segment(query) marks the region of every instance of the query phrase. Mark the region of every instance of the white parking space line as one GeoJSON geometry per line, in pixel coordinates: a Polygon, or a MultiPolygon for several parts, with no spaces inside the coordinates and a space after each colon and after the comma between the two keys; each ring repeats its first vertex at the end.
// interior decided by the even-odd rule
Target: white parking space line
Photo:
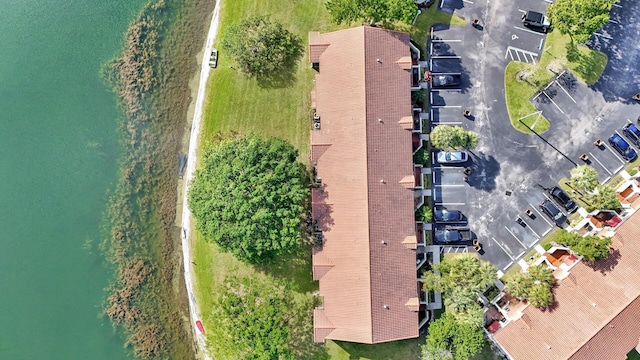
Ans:
{"type": "Polygon", "coordinates": [[[517,242],[521,244],[524,248],[527,248],[527,246],[523,245],[525,244],[520,241],[520,240],[510,229],[505,226],[505,229],[515,238],[517,242]]]}
{"type": "Polygon", "coordinates": [[[494,237],[491,237],[494,241],[505,253],[506,254],[513,260],[515,260],[513,256],[511,255],[510,251],[506,250],[494,237]]]}
{"type": "Polygon", "coordinates": [[[448,203],[440,202],[435,204],[437,205],[454,206],[463,206],[467,204],[465,203],[448,203]]]}
{"type": "Polygon", "coordinates": [[[462,124],[462,122],[450,121],[441,121],[443,122],[438,122],[438,124],[451,124],[458,125],[462,124]]]}
{"type": "Polygon", "coordinates": [[[565,93],[574,103],[578,103],[576,101],[556,79],[555,82],[565,93]]]}
{"type": "Polygon", "coordinates": [[[526,227],[530,229],[533,232],[537,239],[536,241],[540,239],[540,235],[536,233],[533,229],[526,221],[524,217],[520,217],[521,220],[527,225],[526,227]]]}
{"type": "Polygon", "coordinates": [[[554,225],[548,221],[544,215],[537,209],[535,208],[537,207],[532,205],[533,210],[536,211],[536,212],[549,226],[553,227],[554,225]]]}
{"type": "Polygon", "coordinates": [[[473,2],[468,0],[461,0],[466,3],[473,4],[473,2]]]}
{"type": "MultiPolygon", "coordinates": [[[[514,261],[511,261],[511,262],[504,267],[503,266],[503,271],[507,271],[508,268],[514,264],[514,261]]],[[[503,276],[499,276],[500,279],[503,276]]]]}
{"type": "Polygon", "coordinates": [[[462,106],[460,105],[433,105],[430,107],[435,108],[462,108],[462,106]]]}
{"type": "Polygon", "coordinates": [[[463,40],[459,39],[446,39],[448,40],[442,39],[433,39],[430,41],[435,42],[460,42],[463,40]]]}
{"type": "Polygon", "coordinates": [[[433,54],[432,59],[461,59],[461,56],[449,55],[434,55],[433,54]]]}
{"type": "Polygon", "coordinates": [[[622,8],[622,6],[618,4],[613,4],[613,8],[614,7],[622,8]]]}
{"type": "Polygon", "coordinates": [[[435,184],[432,186],[437,187],[463,187],[466,185],[462,184],[435,184]]]}
{"type": "Polygon", "coordinates": [[[505,59],[506,59],[508,55],[511,59],[511,60],[515,60],[514,57],[513,53],[515,53],[517,58],[518,58],[518,61],[522,61],[520,57],[521,52],[525,60],[525,62],[529,63],[527,56],[528,55],[532,58],[532,63],[536,63],[536,59],[538,56],[538,54],[534,52],[525,50],[517,47],[509,46],[508,45],[505,55],[505,59]]]}
{"type": "Polygon", "coordinates": [[[544,33],[541,33],[537,32],[527,29],[516,26],[514,26],[514,28],[519,30],[523,31],[537,35],[542,36],[544,37],[544,33]]]}
{"type": "Polygon", "coordinates": [[[613,174],[608,170],[608,168],[601,163],[590,151],[589,154],[598,164],[600,164],[610,176],[611,175],[613,174]]]}
{"type": "Polygon", "coordinates": [[[552,231],[552,228],[547,229],[542,235],[542,238],[544,238],[548,233],[552,231]]]}
{"type": "Polygon", "coordinates": [[[596,32],[595,34],[594,32],[594,35],[608,39],[611,39],[609,40],[613,39],[612,37],[607,35],[601,34],[596,32]]]}
{"type": "Polygon", "coordinates": [[[549,96],[545,91],[541,92],[551,101],[562,114],[566,114],[565,113],[555,102],[550,96],[549,98],[549,96]]]}

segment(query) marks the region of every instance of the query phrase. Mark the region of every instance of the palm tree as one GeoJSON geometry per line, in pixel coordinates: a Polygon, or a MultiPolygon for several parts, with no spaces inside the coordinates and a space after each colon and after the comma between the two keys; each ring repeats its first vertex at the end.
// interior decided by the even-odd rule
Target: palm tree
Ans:
{"type": "Polygon", "coordinates": [[[573,168],[570,172],[571,176],[570,183],[572,187],[588,192],[593,191],[599,183],[597,171],[592,167],[588,165],[580,165],[573,168]]]}

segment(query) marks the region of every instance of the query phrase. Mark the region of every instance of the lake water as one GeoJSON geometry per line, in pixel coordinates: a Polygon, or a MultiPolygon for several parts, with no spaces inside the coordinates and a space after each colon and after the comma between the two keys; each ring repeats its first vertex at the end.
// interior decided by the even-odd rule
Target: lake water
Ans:
{"type": "Polygon", "coordinates": [[[117,177],[117,158],[119,151],[116,120],[122,115],[116,106],[116,99],[100,76],[100,67],[120,51],[127,25],[144,3],[140,0],[114,0],[106,1],[84,0],[6,0],[0,2],[0,359],[121,359],[129,357],[123,347],[123,338],[114,332],[108,320],[101,316],[104,296],[110,273],[105,267],[97,246],[101,240],[100,227],[106,204],[108,190],[113,186],[117,177]]]}

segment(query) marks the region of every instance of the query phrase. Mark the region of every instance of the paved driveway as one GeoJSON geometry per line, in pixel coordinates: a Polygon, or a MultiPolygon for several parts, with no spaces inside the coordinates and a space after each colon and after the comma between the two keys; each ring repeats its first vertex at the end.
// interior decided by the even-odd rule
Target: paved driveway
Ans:
{"type": "Polygon", "coordinates": [[[604,27],[588,44],[609,55],[609,62],[602,78],[591,87],[578,83],[569,72],[561,76],[532,101],[551,123],[550,130],[542,134],[528,136],[511,128],[504,100],[504,67],[512,60],[537,62],[544,47],[544,34],[523,27],[520,19],[522,11],[533,10],[544,12],[548,3],[542,0],[496,0],[489,2],[454,0],[443,0],[442,10],[458,13],[469,20],[480,19],[481,28],[435,26],[433,38],[427,46],[434,70],[461,73],[466,81],[458,91],[436,91],[431,93],[432,105],[431,111],[432,125],[445,124],[458,125],[480,133],[480,145],[471,153],[471,162],[464,166],[472,169],[472,173],[461,183],[461,169],[434,166],[434,199],[436,204],[451,204],[447,208],[461,210],[468,218],[470,227],[483,246],[481,257],[495,264],[499,270],[505,271],[520,259],[556,226],[540,210],[538,206],[547,196],[543,188],[553,186],[561,177],[568,177],[570,169],[583,162],[579,155],[588,154],[591,165],[597,169],[601,180],[606,180],[619,171],[625,163],[608,145],[598,148],[593,144],[596,139],[604,140],[640,114],[640,106],[630,98],[640,90],[640,4],[631,0],[622,0],[612,11],[612,22],[604,27]],[[468,119],[461,115],[463,109],[471,109],[473,116],[468,119]],[[525,214],[527,209],[532,210],[532,217],[525,214]]]}

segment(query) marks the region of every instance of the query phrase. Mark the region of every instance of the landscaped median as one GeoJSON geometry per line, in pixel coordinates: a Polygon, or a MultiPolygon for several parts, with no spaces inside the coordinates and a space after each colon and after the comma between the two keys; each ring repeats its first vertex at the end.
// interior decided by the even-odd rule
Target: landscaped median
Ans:
{"type": "Polygon", "coordinates": [[[595,83],[600,77],[607,63],[607,58],[605,54],[574,43],[568,35],[562,35],[557,31],[553,31],[548,34],[543,53],[538,64],[530,64],[513,61],[509,63],[505,70],[505,94],[507,107],[512,126],[523,133],[531,133],[531,129],[537,133],[541,133],[549,129],[550,123],[531,103],[530,99],[558,73],[567,68],[582,82],[588,85],[595,83]]]}

